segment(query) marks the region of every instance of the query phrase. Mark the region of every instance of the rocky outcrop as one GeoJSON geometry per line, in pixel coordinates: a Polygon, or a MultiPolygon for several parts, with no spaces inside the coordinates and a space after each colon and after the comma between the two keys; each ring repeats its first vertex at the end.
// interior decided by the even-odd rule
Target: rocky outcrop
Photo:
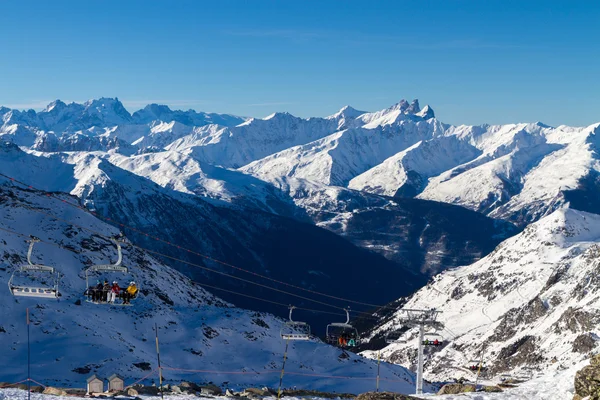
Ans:
{"type": "Polygon", "coordinates": [[[61,389],[56,388],[52,387],[46,387],[43,392],[43,394],[49,395],[62,396],[66,396],[67,394],[67,392],[61,389]]]}
{"type": "Polygon", "coordinates": [[[590,364],[576,373],[574,385],[576,393],[574,399],[589,398],[589,400],[600,400],[600,355],[596,355],[590,360],[590,364]]]}
{"type": "Polygon", "coordinates": [[[397,393],[387,392],[369,392],[358,395],[355,400],[404,400],[417,399],[414,397],[405,395],[397,393]]]}
{"type": "Polygon", "coordinates": [[[437,395],[452,394],[467,393],[476,391],[475,385],[469,384],[452,383],[444,385],[438,392],[437,395]]]}

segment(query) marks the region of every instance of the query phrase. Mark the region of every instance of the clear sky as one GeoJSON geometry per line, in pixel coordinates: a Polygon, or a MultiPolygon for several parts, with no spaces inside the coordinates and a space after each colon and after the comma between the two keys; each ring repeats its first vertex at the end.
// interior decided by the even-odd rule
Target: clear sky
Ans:
{"type": "Polygon", "coordinates": [[[419,98],[421,105],[430,104],[441,121],[457,124],[528,122],[541,121],[551,125],[586,125],[600,121],[600,1],[513,1],[505,0],[455,1],[351,0],[155,1],[151,0],[53,1],[5,0],[0,3],[0,104],[20,108],[42,109],[50,100],[79,101],[101,97],[119,97],[131,112],[153,101],[178,108],[263,117],[275,111],[288,111],[301,117],[330,115],[346,104],[367,111],[385,108],[401,99],[419,98]]]}

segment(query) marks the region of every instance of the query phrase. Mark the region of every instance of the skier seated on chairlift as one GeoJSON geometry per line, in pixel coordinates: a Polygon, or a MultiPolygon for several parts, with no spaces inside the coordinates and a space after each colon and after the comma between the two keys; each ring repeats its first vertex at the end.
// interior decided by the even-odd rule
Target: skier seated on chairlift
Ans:
{"type": "Polygon", "coordinates": [[[102,301],[103,289],[103,285],[101,281],[97,279],[96,285],[89,288],[89,292],[88,295],[91,295],[91,301],[94,302],[98,302],[102,301]]]}
{"type": "Polygon", "coordinates": [[[113,281],[113,284],[109,293],[110,299],[108,302],[112,304],[114,304],[115,301],[117,297],[118,297],[121,290],[119,286],[117,281],[113,281]]]}
{"type": "Polygon", "coordinates": [[[124,289],[123,296],[124,304],[129,304],[132,299],[136,297],[138,290],[135,282],[133,280],[125,290],[124,289]]]}
{"type": "Polygon", "coordinates": [[[108,281],[109,280],[104,280],[104,282],[102,290],[102,295],[101,302],[108,302],[110,299],[111,286],[108,281]]]}

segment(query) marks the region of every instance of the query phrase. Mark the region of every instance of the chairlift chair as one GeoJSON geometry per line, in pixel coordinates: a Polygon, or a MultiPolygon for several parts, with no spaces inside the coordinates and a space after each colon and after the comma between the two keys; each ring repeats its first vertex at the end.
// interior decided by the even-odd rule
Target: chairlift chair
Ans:
{"type": "Polygon", "coordinates": [[[20,265],[13,273],[8,282],[9,289],[14,296],[41,298],[57,298],[61,295],[58,290],[60,275],[55,269],[55,268],[39,264],[33,264],[31,260],[32,251],[35,244],[41,240],[36,237],[31,236],[27,257],[28,264],[20,265]],[[36,286],[20,284],[15,284],[13,279],[17,276],[27,276],[31,278],[36,272],[52,280],[53,285],[36,286]]]}
{"type": "Polygon", "coordinates": [[[487,368],[485,363],[480,360],[470,360],[467,365],[466,368],[471,371],[475,372],[480,371],[485,371],[487,368]]]}
{"type": "Polygon", "coordinates": [[[349,309],[345,309],[346,315],[346,323],[331,323],[326,326],[326,339],[329,343],[343,348],[346,347],[356,347],[359,343],[359,337],[357,329],[352,326],[349,322],[349,309]]]}
{"type": "Polygon", "coordinates": [[[282,339],[287,340],[310,340],[310,326],[306,322],[294,321],[292,318],[292,312],[297,307],[289,306],[289,320],[282,327],[280,333],[282,339]]]}
{"type": "Polygon", "coordinates": [[[499,381],[501,382],[505,382],[514,378],[509,374],[501,374],[499,377],[499,381]]]}
{"type": "Polygon", "coordinates": [[[385,337],[385,340],[387,344],[395,344],[393,343],[403,344],[407,343],[407,340],[406,333],[402,333],[398,331],[391,331],[393,332],[389,332],[385,337]]]}
{"type": "Polygon", "coordinates": [[[426,333],[424,334],[423,343],[421,343],[425,346],[442,346],[444,342],[443,336],[437,333],[426,333]]]}
{"type": "MultiPolygon", "coordinates": [[[[90,273],[99,272],[120,272],[126,274],[128,273],[128,268],[121,265],[122,259],[122,253],[121,246],[117,238],[110,238],[115,244],[117,248],[118,253],[118,257],[117,261],[113,264],[104,264],[94,265],[90,267],[85,270],[86,280],[86,291],[85,289],[86,300],[85,301],[90,303],[97,304],[108,304],[116,306],[131,306],[131,303],[111,303],[99,301],[94,301],[91,297],[92,293],[89,291],[97,289],[90,289],[89,279],[90,277],[90,273]]],[[[136,286],[138,290],[136,294],[139,293],[139,286],[136,286]]],[[[122,292],[127,288],[123,287],[122,292]]],[[[132,299],[136,297],[135,295],[132,299]]]]}

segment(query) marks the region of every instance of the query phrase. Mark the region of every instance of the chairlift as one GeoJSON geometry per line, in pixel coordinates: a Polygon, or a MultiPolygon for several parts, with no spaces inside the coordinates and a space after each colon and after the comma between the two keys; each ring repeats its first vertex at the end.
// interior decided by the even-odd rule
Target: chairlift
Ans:
{"type": "Polygon", "coordinates": [[[349,309],[344,309],[347,318],[345,323],[331,323],[327,325],[326,332],[326,339],[328,343],[344,348],[349,347],[356,347],[359,343],[359,337],[357,329],[352,326],[349,322],[349,309]]]}
{"type": "Polygon", "coordinates": [[[483,371],[487,370],[487,367],[485,363],[480,360],[470,360],[467,365],[466,368],[472,372],[483,371]]]}
{"type": "Polygon", "coordinates": [[[393,331],[388,333],[385,337],[385,339],[386,343],[391,344],[397,343],[399,344],[403,344],[407,343],[407,337],[405,332],[395,331],[393,331]]]}
{"type": "Polygon", "coordinates": [[[502,382],[506,382],[513,379],[512,375],[508,374],[501,374],[499,377],[499,381],[502,382]]]}
{"type": "Polygon", "coordinates": [[[122,259],[122,253],[121,246],[117,238],[110,238],[117,247],[118,255],[118,260],[113,264],[105,264],[93,265],[85,270],[86,280],[86,289],[84,294],[86,297],[86,302],[97,304],[108,304],[116,306],[130,306],[132,305],[130,301],[136,298],[140,288],[136,284],[137,291],[130,299],[125,297],[125,292],[127,287],[120,288],[121,292],[118,297],[122,299],[122,303],[109,302],[107,297],[110,292],[110,289],[100,289],[98,286],[94,287],[89,285],[90,273],[98,273],[118,272],[126,274],[128,273],[128,268],[121,265],[122,259]]]}
{"type": "Polygon", "coordinates": [[[31,236],[27,257],[28,264],[20,265],[13,273],[8,282],[9,289],[14,296],[41,298],[57,298],[61,295],[58,290],[60,275],[55,268],[39,264],[33,264],[31,260],[32,251],[35,244],[41,240],[36,237],[31,236]],[[42,279],[44,286],[37,286],[15,283],[15,277],[27,277],[31,280],[38,274],[46,279],[42,279]],[[45,280],[50,278],[53,284],[50,286],[46,285],[45,280]]]}
{"type": "Polygon", "coordinates": [[[424,336],[422,344],[425,346],[442,346],[444,342],[443,336],[437,333],[425,333],[424,336]]]}
{"type": "Polygon", "coordinates": [[[294,321],[292,318],[292,312],[296,307],[289,305],[289,320],[282,327],[280,333],[282,339],[287,340],[310,340],[310,326],[306,322],[294,321]]]}

